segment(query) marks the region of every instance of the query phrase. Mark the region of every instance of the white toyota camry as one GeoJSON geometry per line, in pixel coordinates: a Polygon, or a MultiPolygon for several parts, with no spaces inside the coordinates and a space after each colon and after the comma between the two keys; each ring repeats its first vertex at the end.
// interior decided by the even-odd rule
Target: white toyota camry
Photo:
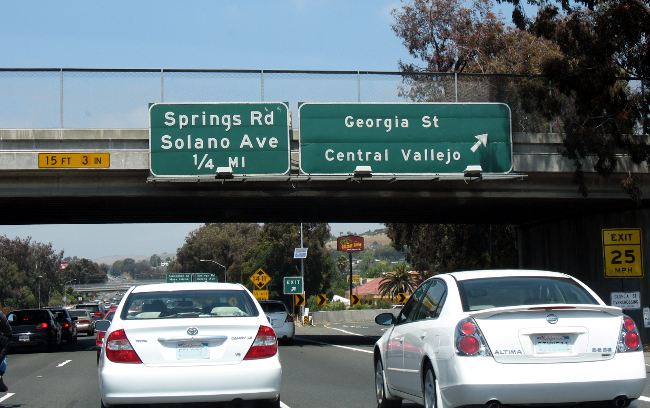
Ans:
{"type": "Polygon", "coordinates": [[[640,336],[634,321],[619,308],[608,306],[587,286],[569,275],[554,272],[511,270],[457,272],[437,275],[423,282],[413,294],[396,318],[392,313],[381,314],[375,319],[378,324],[391,326],[377,342],[374,349],[376,395],[378,408],[399,407],[402,399],[410,400],[430,408],[447,408],[475,405],[493,407],[516,405],[557,404],[598,401],[598,406],[624,407],[642,394],[646,381],[646,371],[640,336]]]}
{"type": "Polygon", "coordinates": [[[168,283],[133,287],[127,292],[119,306],[104,339],[98,370],[102,406],[133,404],[246,401],[253,400],[258,407],[280,407],[281,366],[279,360],[276,336],[259,304],[245,287],[237,284],[215,283],[168,283]]]}

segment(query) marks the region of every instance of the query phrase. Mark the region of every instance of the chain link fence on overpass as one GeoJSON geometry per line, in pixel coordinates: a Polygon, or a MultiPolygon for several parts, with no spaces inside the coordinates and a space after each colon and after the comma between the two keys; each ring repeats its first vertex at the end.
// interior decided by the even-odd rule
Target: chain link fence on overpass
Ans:
{"type": "MultiPolygon", "coordinates": [[[[246,102],[269,101],[288,102],[292,113],[293,127],[297,127],[298,106],[300,102],[499,102],[508,103],[512,111],[512,128],[514,132],[559,132],[559,121],[546,118],[537,111],[523,89],[534,84],[537,91],[549,86],[545,78],[510,75],[494,75],[439,73],[424,73],[409,75],[398,72],[349,71],[241,70],[100,69],[48,69],[0,69],[0,128],[11,129],[65,128],[69,129],[98,128],[110,129],[127,128],[148,128],[148,104],[159,102],[246,102]]],[[[622,79],[626,85],[645,93],[640,82],[632,79],[622,79]]]]}

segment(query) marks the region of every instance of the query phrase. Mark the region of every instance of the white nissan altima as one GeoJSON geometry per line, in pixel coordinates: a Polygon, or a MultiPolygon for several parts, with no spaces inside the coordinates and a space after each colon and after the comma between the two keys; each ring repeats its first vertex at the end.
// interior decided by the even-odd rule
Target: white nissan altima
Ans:
{"type": "Polygon", "coordinates": [[[214,283],[168,283],[132,287],[127,293],[119,306],[105,336],[98,368],[102,407],[124,404],[138,404],[245,401],[253,400],[258,407],[280,407],[281,366],[279,360],[276,336],[259,304],[246,288],[238,284],[214,283]]]}
{"type": "Polygon", "coordinates": [[[390,313],[381,314],[375,319],[378,324],[391,326],[377,342],[374,349],[376,395],[378,408],[399,407],[402,399],[410,400],[430,408],[446,408],[476,405],[494,407],[515,405],[558,404],[598,401],[598,406],[624,407],[642,394],[646,381],[646,371],[640,336],[634,321],[619,308],[608,306],[586,285],[567,274],[539,271],[505,270],[459,272],[437,275],[425,281],[418,287],[397,317],[390,313]]]}

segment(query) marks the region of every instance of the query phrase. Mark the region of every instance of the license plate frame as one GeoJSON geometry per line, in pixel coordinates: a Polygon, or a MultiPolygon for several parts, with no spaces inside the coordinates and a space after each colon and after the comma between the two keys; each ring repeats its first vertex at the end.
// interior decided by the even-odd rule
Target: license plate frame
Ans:
{"type": "Polygon", "coordinates": [[[177,360],[190,360],[205,359],[209,359],[209,348],[207,343],[185,342],[181,343],[178,343],[176,349],[176,356],[177,360]]]}
{"type": "Polygon", "coordinates": [[[534,350],[536,354],[564,354],[572,352],[573,340],[572,336],[565,334],[538,334],[532,336],[534,350]]]}
{"type": "Polygon", "coordinates": [[[20,334],[18,339],[20,343],[21,342],[28,342],[30,341],[30,337],[29,334],[20,334]]]}

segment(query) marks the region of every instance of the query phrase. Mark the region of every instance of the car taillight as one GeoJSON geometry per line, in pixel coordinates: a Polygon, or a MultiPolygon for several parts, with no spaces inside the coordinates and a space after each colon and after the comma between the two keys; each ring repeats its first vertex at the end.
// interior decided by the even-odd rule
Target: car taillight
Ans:
{"type": "Polygon", "coordinates": [[[100,312],[96,312],[95,311],[94,316],[102,317],[104,315],[100,312]]]}
{"type": "Polygon", "coordinates": [[[456,326],[455,339],[456,351],[457,355],[466,356],[490,356],[492,355],[476,322],[473,318],[469,317],[460,321],[456,326]]]}
{"type": "Polygon", "coordinates": [[[119,329],[110,334],[106,342],[106,356],[110,361],[118,363],[125,363],[142,364],[141,360],[129,341],[123,329],[119,329]]]}
{"type": "Polygon", "coordinates": [[[631,352],[638,351],[642,349],[641,338],[635,323],[629,316],[623,315],[622,327],[620,332],[617,350],[622,353],[627,352],[631,352]]]}
{"type": "Polygon", "coordinates": [[[271,357],[276,354],[278,348],[276,335],[272,328],[267,326],[260,326],[259,330],[253,343],[245,356],[244,360],[258,359],[271,357]]]}
{"type": "Polygon", "coordinates": [[[285,322],[294,322],[294,317],[292,315],[288,314],[287,315],[287,316],[285,320],[285,322]]]}
{"type": "Polygon", "coordinates": [[[63,325],[63,328],[69,328],[71,325],[67,322],[66,321],[63,325]]]}
{"type": "Polygon", "coordinates": [[[49,325],[47,322],[43,322],[36,326],[35,330],[38,331],[48,329],[49,325]]]}
{"type": "Polygon", "coordinates": [[[102,347],[102,343],[106,333],[105,331],[100,331],[96,332],[96,346],[98,347],[102,347]]]}

